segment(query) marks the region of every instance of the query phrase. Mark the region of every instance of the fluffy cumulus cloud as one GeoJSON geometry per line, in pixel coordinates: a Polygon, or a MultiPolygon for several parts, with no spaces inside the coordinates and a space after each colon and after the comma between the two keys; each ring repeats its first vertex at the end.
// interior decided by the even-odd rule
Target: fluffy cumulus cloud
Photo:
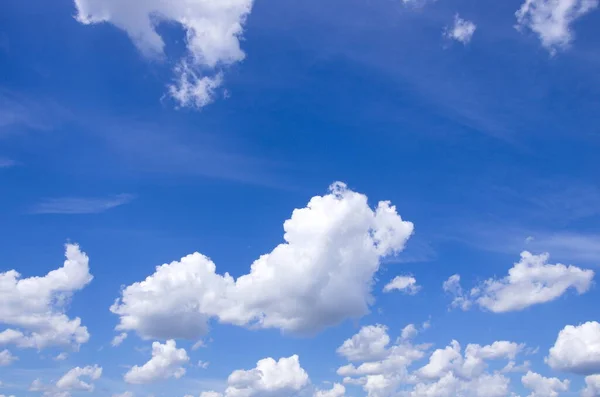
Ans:
{"type": "Polygon", "coordinates": [[[401,291],[410,295],[414,295],[418,293],[421,288],[417,283],[416,279],[412,276],[397,276],[387,284],[383,287],[383,292],[401,291]]]}
{"type": "Polygon", "coordinates": [[[102,368],[96,365],[92,366],[76,367],[70,370],[57,381],[56,386],[62,390],[71,390],[94,391],[94,384],[88,383],[81,379],[82,377],[91,379],[92,380],[96,380],[100,378],[102,374],[102,368]]]}
{"type": "Polygon", "coordinates": [[[351,361],[368,361],[381,359],[385,357],[388,353],[387,349],[390,342],[390,338],[387,332],[387,327],[381,325],[363,326],[358,333],[345,341],[337,350],[337,353],[351,361]]]}
{"type": "MultiPolygon", "coordinates": [[[[250,370],[237,370],[231,373],[227,382],[228,386],[224,393],[208,392],[201,393],[201,397],[251,397],[274,396],[287,396],[295,395],[309,385],[309,378],[307,372],[301,367],[298,355],[294,355],[286,358],[281,358],[277,361],[272,358],[266,358],[258,361],[256,367],[250,370]]],[[[337,394],[325,394],[328,396],[337,396],[337,394]]]]}
{"type": "Polygon", "coordinates": [[[528,371],[521,379],[524,386],[531,391],[528,397],[558,397],[560,392],[567,392],[570,383],[568,379],[562,381],[557,378],[547,378],[537,373],[530,371],[528,371]]]}
{"type": "Polygon", "coordinates": [[[408,368],[412,363],[424,357],[428,345],[414,345],[410,339],[399,338],[396,343],[390,344],[390,338],[384,325],[364,326],[358,333],[343,343],[338,349],[338,353],[352,362],[337,369],[338,375],[342,376],[345,383],[362,386],[363,390],[371,397],[380,397],[391,395],[403,381],[407,380],[409,375],[408,368]]]}
{"type": "Polygon", "coordinates": [[[157,267],[154,274],[125,288],[121,296],[111,308],[112,312],[120,316],[119,331],[134,331],[145,338],[169,339],[174,338],[197,339],[207,332],[207,321],[213,317],[224,323],[260,328],[273,328],[299,333],[313,333],[349,318],[358,318],[367,313],[373,300],[371,293],[374,276],[379,269],[382,258],[400,252],[413,231],[413,224],[403,220],[389,202],[381,202],[373,209],[369,206],[366,196],[348,189],[344,183],[334,183],[326,195],[313,197],[305,208],[296,209],[284,224],[284,242],[252,263],[249,273],[235,279],[226,273],[221,275],[216,272],[216,265],[207,257],[199,253],[194,253],[174,262],[157,267]]]}
{"type": "Polygon", "coordinates": [[[420,367],[414,366],[425,357],[430,344],[414,344],[412,339],[417,336],[416,327],[409,325],[402,330],[402,335],[392,345],[385,326],[378,325],[363,327],[358,333],[344,342],[337,352],[354,362],[340,367],[336,373],[343,377],[344,383],[361,386],[368,397],[387,397],[397,395],[403,395],[415,397],[472,396],[494,396],[503,397],[509,395],[509,386],[510,380],[499,371],[488,372],[488,361],[504,360],[514,364],[514,360],[523,349],[523,345],[507,341],[497,341],[489,345],[468,344],[463,351],[459,343],[455,341],[445,348],[437,349],[430,354],[428,362],[420,367]]]}
{"type": "Polygon", "coordinates": [[[466,293],[460,286],[460,278],[457,274],[453,276],[444,283],[444,290],[454,295],[452,306],[467,310],[474,302],[482,308],[497,313],[521,310],[533,305],[549,302],[554,300],[566,293],[570,289],[574,289],[579,295],[587,292],[591,286],[594,275],[593,270],[585,270],[575,266],[559,264],[547,264],[549,254],[534,255],[526,251],[521,254],[521,260],[510,269],[508,276],[501,279],[489,279],[466,293]]]}
{"type": "Polygon", "coordinates": [[[79,367],[73,368],[66,373],[53,385],[46,385],[39,379],[35,379],[28,390],[38,392],[43,392],[44,397],[70,397],[72,391],[76,391],[93,392],[95,388],[94,384],[90,382],[97,380],[101,377],[103,369],[96,365],[91,366],[79,367]]]}
{"type": "Polygon", "coordinates": [[[558,50],[566,48],[571,43],[573,36],[571,26],[574,21],[594,9],[598,6],[598,0],[526,0],[516,13],[517,25],[519,29],[529,29],[539,36],[542,44],[547,49],[553,54],[558,50]]]}
{"type": "Polygon", "coordinates": [[[89,271],[89,260],[86,254],[80,251],[79,246],[72,244],[66,244],[66,258],[63,267],[51,271],[44,276],[38,277],[23,278],[15,269],[0,274],[0,323],[9,327],[0,332],[0,345],[13,344],[22,348],[31,348],[42,349],[49,346],[58,345],[70,345],[76,348],[81,344],[87,342],[90,337],[86,327],[81,325],[81,320],[77,318],[71,319],[65,314],[66,306],[74,292],[83,289],[93,278],[89,271]]]}
{"type": "Polygon", "coordinates": [[[314,397],[344,397],[346,389],[343,385],[339,383],[335,383],[332,387],[331,389],[323,390],[316,390],[314,394],[314,397]]]}
{"type": "Polygon", "coordinates": [[[84,24],[107,22],[112,24],[126,32],[137,47],[144,55],[156,58],[164,57],[165,42],[156,28],[162,22],[175,22],[185,30],[187,54],[179,60],[174,70],[175,75],[174,82],[169,88],[169,93],[182,106],[201,107],[213,101],[216,88],[222,83],[222,70],[229,65],[242,61],[245,57],[240,45],[244,23],[252,8],[253,0],[183,0],[161,1],[136,0],[124,2],[120,0],[75,0],[78,21],[84,24]]]}
{"type": "Polygon", "coordinates": [[[550,350],[546,362],[554,369],[581,374],[596,374],[600,373],[600,323],[594,321],[592,322],[587,322],[578,326],[568,325],[561,330],[554,345],[550,350]]]}
{"type": "Polygon", "coordinates": [[[456,274],[449,277],[443,284],[443,289],[446,293],[450,294],[453,298],[451,305],[452,308],[459,308],[463,310],[467,310],[472,306],[472,302],[469,298],[468,294],[462,289],[460,282],[460,275],[456,274]]]}
{"type": "Polygon", "coordinates": [[[152,345],[152,358],[142,366],[134,366],[124,376],[125,381],[132,384],[145,384],[170,378],[180,378],[184,375],[186,371],[183,365],[187,364],[189,360],[187,353],[183,348],[177,348],[175,340],[169,340],[164,344],[155,341],[152,345]]]}
{"type": "Polygon", "coordinates": [[[600,396],[600,375],[590,375],[585,378],[585,388],[581,392],[581,397],[596,397],[600,396]]]}
{"type": "Polygon", "coordinates": [[[7,366],[11,364],[19,358],[15,356],[9,351],[5,349],[6,350],[0,351],[0,366],[7,366]]]}
{"type": "Polygon", "coordinates": [[[124,332],[121,333],[113,337],[111,344],[113,347],[117,347],[118,346],[127,338],[128,334],[124,332]]]}
{"type": "Polygon", "coordinates": [[[471,40],[475,32],[477,27],[473,22],[463,19],[457,14],[455,16],[453,25],[445,29],[444,34],[445,37],[455,40],[463,44],[468,44],[471,40]]]}

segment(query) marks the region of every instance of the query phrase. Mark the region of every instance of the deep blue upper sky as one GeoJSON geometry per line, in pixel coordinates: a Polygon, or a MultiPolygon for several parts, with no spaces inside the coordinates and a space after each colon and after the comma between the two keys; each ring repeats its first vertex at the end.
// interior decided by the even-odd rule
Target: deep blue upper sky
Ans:
{"type": "MultiPolygon", "coordinates": [[[[223,82],[213,102],[199,109],[179,106],[166,90],[173,78],[173,68],[186,51],[185,29],[173,21],[161,21],[156,28],[166,45],[163,59],[145,56],[123,30],[110,23],[85,25],[77,21],[74,0],[9,0],[0,4],[0,270],[16,269],[24,277],[41,276],[62,265],[65,243],[78,243],[89,256],[94,281],[73,296],[66,312],[72,318],[79,316],[92,337],[63,362],[49,359],[65,349],[57,345],[42,350],[3,346],[20,359],[0,369],[1,395],[36,396],[44,391],[27,391],[34,378],[53,383],[72,367],[98,364],[104,371],[92,393],[68,389],[73,395],[109,396],[129,390],[139,395],[180,396],[211,390],[224,391],[228,374],[237,369],[251,369],[263,357],[287,357],[297,353],[313,384],[343,381],[334,371],[346,362],[335,349],[365,325],[386,324],[393,341],[405,325],[432,321],[421,342],[433,342],[432,349],[443,348],[453,340],[484,345],[501,340],[523,343],[539,352],[528,357],[535,373],[572,381],[567,395],[577,395],[584,384],[583,375],[553,370],[543,361],[562,327],[600,319],[597,286],[580,295],[572,288],[553,301],[502,314],[483,310],[447,310],[452,299],[442,290],[442,282],[457,273],[466,291],[489,277],[503,278],[524,250],[550,254],[549,264],[562,263],[595,270],[600,262],[600,12],[594,8],[571,23],[572,42],[552,55],[534,31],[514,28],[521,0],[492,1],[438,0],[411,7],[398,0],[257,0],[245,22],[241,47],[247,57],[223,68],[223,82]],[[133,330],[121,347],[109,346],[120,318],[108,310],[124,287],[147,278],[160,266],[197,251],[212,258],[219,274],[245,275],[253,261],[283,242],[283,222],[316,195],[325,195],[332,182],[344,181],[351,190],[367,195],[371,206],[389,199],[403,219],[413,222],[416,230],[399,256],[386,259],[376,275],[370,314],[303,337],[276,330],[252,330],[213,321],[207,349],[191,350],[194,341],[176,340],[192,358],[186,376],[149,385],[129,385],[122,379],[127,366],[141,365],[150,358],[151,340],[140,339],[133,330]],[[422,288],[416,295],[380,293],[385,284],[399,274],[412,274],[422,288]],[[465,44],[442,35],[457,15],[478,25],[470,41],[465,44]],[[198,360],[211,362],[205,370],[194,366],[198,360]]],[[[520,373],[512,374],[511,390],[526,396],[520,373]]],[[[0,302],[0,330],[16,327],[5,314],[0,302]]],[[[348,396],[367,395],[360,386],[345,384],[348,396]]]]}

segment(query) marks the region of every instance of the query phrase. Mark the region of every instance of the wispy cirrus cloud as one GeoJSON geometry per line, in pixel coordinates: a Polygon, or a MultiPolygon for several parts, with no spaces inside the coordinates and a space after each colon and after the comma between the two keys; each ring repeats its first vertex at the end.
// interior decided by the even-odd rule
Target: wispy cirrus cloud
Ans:
{"type": "Polygon", "coordinates": [[[17,165],[17,162],[9,158],[3,157],[0,156],[0,169],[5,168],[9,168],[14,166],[17,165]]]}
{"type": "Polygon", "coordinates": [[[115,196],[105,197],[74,197],[48,198],[43,200],[35,205],[30,211],[30,213],[37,214],[94,214],[103,212],[119,206],[127,204],[133,200],[136,196],[129,194],[120,194],[115,196]]]}

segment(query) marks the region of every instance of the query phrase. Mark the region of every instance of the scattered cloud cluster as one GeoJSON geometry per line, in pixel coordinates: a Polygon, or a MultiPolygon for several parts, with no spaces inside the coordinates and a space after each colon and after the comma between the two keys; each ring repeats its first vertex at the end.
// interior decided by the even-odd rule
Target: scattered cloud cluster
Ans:
{"type": "Polygon", "coordinates": [[[403,220],[389,202],[380,202],[374,210],[370,208],[365,195],[351,191],[344,183],[334,183],[326,195],[313,197],[305,208],[296,209],[284,224],[284,242],[259,258],[251,265],[250,272],[234,280],[229,274],[216,274],[216,265],[207,257],[199,253],[194,253],[174,262],[157,267],[156,272],[145,279],[124,288],[122,295],[110,310],[120,316],[119,331],[134,331],[144,338],[171,339],[198,339],[207,332],[209,319],[215,317],[222,323],[259,328],[274,328],[297,333],[314,333],[349,318],[358,318],[367,313],[373,300],[371,293],[374,279],[383,258],[401,251],[413,231],[413,224],[403,220]]]}
{"type": "Polygon", "coordinates": [[[239,44],[243,34],[243,26],[252,8],[253,0],[230,0],[226,1],[212,0],[188,1],[189,0],[157,1],[136,0],[124,3],[119,0],[75,0],[78,21],[85,25],[107,22],[112,24],[126,32],[143,55],[159,60],[164,57],[165,42],[156,27],[163,22],[175,22],[185,31],[185,42],[187,53],[179,60],[174,68],[174,82],[168,86],[168,92],[181,106],[199,108],[212,102],[216,95],[215,90],[222,84],[222,72],[227,66],[241,61],[246,57],[239,44]]]}
{"type": "MultiPolygon", "coordinates": [[[[137,0],[124,3],[118,0],[74,0],[77,21],[85,25],[109,23],[124,31],[143,55],[149,58],[161,60],[165,58],[165,37],[158,28],[162,23],[175,23],[185,32],[185,54],[174,62],[172,82],[167,86],[167,93],[179,106],[199,109],[213,102],[218,95],[224,79],[224,72],[228,67],[245,59],[245,54],[241,47],[245,23],[252,10],[254,0],[203,0],[191,2],[187,0],[175,0],[167,2],[137,0]]],[[[598,6],[598,0],[526,0],[515,13],[518,30],[530,30],[539,36],[542,45],[553,54],[558,50],[566,48],[573,39],[571,24],[598,6]]],[[[465,45],[470,42],[477,28],[476,23],[463,19],[456,13],[453,24],[444,29],[444,36],[465,45]]],[[[426,5],[430,0],[402,0],[405,6],[416,7],[426,5]]]]}
{"type": "MultiPolygon", "coordinates": [[[[196,341],[192,350],[202,345],[211,317],[222,323],[254,328],[271,328],[300,333],[315,333],[349,318],[357,318],[367,313],[373,301],[372,290],[382,259],[402,250],[413,232],[413,224],[403,220],[390,202],[379,202],[373,209],[368,203],[367,197],[338,182],[333,184],[327,194],[313,197],[304,208],[296,209],[284,224],[284,242],[256,260],[248,273],[237,278],[216,273],[216,265],[206,256],[196,253],[160,267],[144,280],[122,288],[122,294],[111,307],[111,311],[119,316],[118,333],[110,343],[118,347],[131,331],[146,339],[161,339],[152,343],[151,357],[145,364],[132,366],[123,376],[125,383],[141,385],[183,377],[191,360],[186,350],[177,346],[176,338],[196,341]]],[[[524,344],[503,340],[493,341],[487,345],[472,343],[463,346],[455,339],[444,347],[433,349],[433,344],[415,342],[431,325],[428,320],[420,327],[408,323],[393,339],[387,326],[378,324],[364,326],[340,345],[335,352],[348,362],[337,368],[338,382],[321,389],[312,384],[297,355],[259,360],[254,368],[233,370],[222,390],[201,392],[201,397],[260,397],[283,396],[344,397],[349,387],[360,387],[368,397],[406,396],[411,397],[505,397],[511,395],[511,373],[522,372],[521,383],[530,392],[529,397],[556,396],[569,390],[570,380],[544,376],[529,369],[530,363],[520,358],[529,351],[524,344]]],[[[69,319],[64,311],[72,294],[92,281],[88,257],[74,244],[67,244],[65,265],[41,277],[22,278],[14,269],[0,274],[0,322],[11,327],[0,333],[0,343],[40,349],[52,346],[78,347],[90,338],[79,318],[69,319]]],[[[584,294],[590,287],[595,272],[561,264],[548,264],[548,255],[523,252],[506,277],[489,279],[467,291],[462,289],[459,275],[453,275],[442,286],[453,298],[452,306],[467,310],[474,305],[495,313],[519,310],[556,299],[571,289],[584,294]]],[[[581,397],[597,396],[600,386],[600,323],[592,321],[577,325],[567,325],[558,335],[545,360],[551,369],[587,376],[581,397]]],[[[36,378],[29,390],[41,392],[44,397],[69,397],[73,391],[91,392],[95,390],[94,382],[102,377],[102,366],[74,367],[53,383],[47,384],[36,378]]],[[[412,294],[418,292],[420,287],[413,276],[396,276],[383,289],[386,293],[397,290],[412,294]]],[[[0,350],[0,366],[10,366],[17,358],[8,349],[0,350]]],[[[209,362],[195,361],[194,369],[207,368],[209,362]]],[[[67,359],[64,352],[53,358],[57,361],[67,359]]],[[[128,391],[112,397],[133,397],[128,391]]]]}
{"type": "Polygon", "coordinates": [[[549,254],[534,255],[524,250],[521,254],[521,259],[509,271],[509,275],[501,279],[490,279],[466,292],[460,287],[460,275],[452,275],[443,285],[444,290],[453,296],[452,307],[458,307],[467,311],[473,303],[484,309],[497,313],[522,310],[533,305],[549,302],[554,300],[565,294],[570,289],[574,289],[579,295],[587,292],[591,286],[595,271],[582,269],[572,265],[567,266],[562,264],[547,264],[549,254]]]}
{"type": "Polygon", "coordinates": [[[430,344],[416,344],[412,341],[418,334],[414,325],[410,324],[403,329],[400,337],[392,345],[386,327],[382,325],[365,326],[355,335],[343,343],[337,353],[352,362],[337,369],[345,384],[361,386],[368,397],[387,397],[395,395],[417,396],[508,396],[509,380],[502,371],[488,372],[488,361],[501,360],[508,360],[507,367],[512,364],[511,370],[524,367],[513,365],[517,355],[523,351],[524,345],[506,341],[497,341],[489,345],[468,344],[463,352],[458,341],[452,341],[450,345],[442,349],[436,349],[429,356],[428,362],[420,367],[415,365],[426,357],[430,344]],[[398,394],[401,390],[405,390],[404,394],[398,394]]]}
{"type": "Polygon", "coordinates": [[[0,332],[0,346],[10,344],[23,348],[31,348],[42,349],[46,347],[59,345],[77,348],[88,341],[89,335],[87,328],[81,325],[80,318],[70,319],[65,313],[66,307],[73,293],[85,287],[93,278],[89,271],[89,260],[86,254],[80,251],[79,246],[72,244],[66,244],[66,258],[63,267],[51,271],[43,277],[22,278],[16,270],[10,270],[0,274],[0,323],[10,327],[0,332]]]}

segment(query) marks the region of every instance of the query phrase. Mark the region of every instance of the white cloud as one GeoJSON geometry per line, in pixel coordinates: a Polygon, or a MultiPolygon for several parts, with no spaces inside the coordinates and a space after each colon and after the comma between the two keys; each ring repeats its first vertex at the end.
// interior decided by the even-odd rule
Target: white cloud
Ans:
{"type": "Polygon", "coordinates": [[[509,361],[507,364],[500,372],[505,373],[526,372],[528,371],[531,365],[530,361],[525,361],[521,364],[520,365],[518,364],[514,361],[509,361]]]}
{"type": "Polygon", "coordinates": [[[397,276],[384,286],[383,292],[390,292],[395,290],[402,291],[410,295],[418,293],[421,288],[417,283],[415,278],[411,276],[397,276]]]}
{"type": "Polygon", "coordinates": [[[111,342],[111,345],[114,347],[118,346],[127,338],[128,334],[124,332],[123,332],[118,335],[114,336],[114,337],[111,342]]]}
{"type": "Polygon", "coordinates": [[[529,29],[538,35],[543,46],[553,54],[558,50],[565,49],[570,44],[573,39],[573,34],[571,29],[571,25],[574,21],[592,10],[598,6],[598,0],[526,0],[516,13],[517,23],[517,28],[521,29],[525,28],[529,29]]]}
{"type": "Polygon", "coordinates": [[[593,270],[584,270],[572,265],[567,266],[562,264],[547,264],[549,254],[534,255],[524,250],[521,254],[521,260],[510,269],[508,276],[501,279],[489,279],[477,287],[471,290],[467,296],[459,285],[460,278],[457,274],[444,283],[444,289],[454,295],[452,306],[467,310],[473,302],[477,303],[480,307],[496,313],[515,311],[521,310],[533,305],[549,302],[554,300],[566,293],[570,289],[575,289],[578,294],[582,294],[588,291],[591,286],[594,275],[593,270]]]}
{"type": "Polygon", "coordinates": [[[120,394],[113,394],[113,396],[111,397],[134,397],[134,394],[132,392],[128,391],[127,391],[120,394]]]}
{"type": "Polygon", "coordinates": [[[1,157],[0,155],[0,169],[3,168],[10,168],[15,166],[16,164],[17,166],[17,162],[11,159],[5,157],[1,157]]]}
{"type": "Polygon", "coordinates": [[[454,23],[452,27],[447,27],[444,31],[444,36],[451,39],[455,40],[465,45],[471,41],[472,37],[476,30],[477,26],[473,22],[463,19],[457,14],[456,14],[454,19],[454,23]]]}
{"type": "Polygon", "coordinates": [[[182,377],[186,371],[182,366],[186,364],[189,360],[187,353],[183,348],[177,349],[175,340],[169,340],[164,344],[155,341],[152,345],[152,358],[142,366],[135,366],[125,374],[124,378],[126,382],[133,384],[144,384],[153,382],[159,380],[164,380],[172,377],[177,379],[182,377]]]}
{"type": "Polygon", "coordinates": [[[64,214],[68,215],[83,214],[94,214],[103,212],[131,202],[134,198],[134,195],[124,194],[120,194],[115,196],[106,198],[74,197],[52,198],[46,199],[32,207],[31,213],[36,214],[64,214]]]}
{"type": "Polygon", "coordinates": [[[350,361],[369,361],[381,359],[388,354],[387,347],[390,342],[390,338],[387,332],[387,326],[379,325],[366,326],[362,327],[357,334],[348,339],[337,349],[337,353],[341,355],[350,361]]]}
{"type": "Polygon", "coordinates": [[[413,324],[409,324],[402,329],[401,335],[401,339],[405,340],[412,339],[417,336],[418,332],[417,328],[413,324]]]}
{"type": "Polygon", "coordinates": [[[19,359],[15,356],[9,351],[5,349],[5,350],[0,351],[0,366],[7,366],[11,364],[15,361],[19,359]]]}
{"type": "Polygon", "coordinates": [[[96,365],[92,366],[76,367],[70,370],[56,382],[56,387],[61,390],[77,390],[88,391],[90,392],[94,390],[94,385],[86,382],[80,379],[82,377],[86,377],[92,380],[96,380],[100,378],[102,374],[102,368],[96,365]]]}
{"type": "Polygon", "coordinates": [[[342,384],[336,383],[332,386],[332,388],[328,390],[318,390],[314,393],[314,397],[344,397],[345,393],[345,388],[342,384]]]}
{"type": "Polygon", "coordinates": [[[187,54],[178,64],[175,69],[176,81],[169,91],[181,106],[201,107],[211,102],[214,95],[214,87],[220,84],[220,72],[227,66],[243,60],[245,55],[240,46],[240,39],[243,33],[243,25],[252,8],[253,0],[230,0],[226,1],[210,0],[191,1],[187,0],[157,1],[134,0],[125,3],[119,0],[75,0],[78,14],[77,19],[84,24],[109,22],[126,32],[143,54],[150,57],[163,57],[165,44],[155,27],[162,21],[178,23],[185,31],[187,54]]]}
{"type": "Polygon", "coordinates": [[[222,74],[218,74],[214,77],[204,76],[200,76],[186,62],[182,62],[175,70],[177,77],[174,84],[168,86],[170,95],[178,102],[181,107],[190,107],[201,108],[213,102],[215,95],[215,90],[222,84],[223,80],[222,74]]]}
{"type": "Polygon", "coordinates": [[[35,379],[29,388],[29,391],[42,392],[44,397],[71,397],[71,391],[78,391],[93,392],[95,388],[94,384],[85,381],[81,379],[82,377],[94,381],[99,379],[102,374],[102,367],[95,365],[94,366],[78,367],[73,368],[66,373],[53,385],[46,385],[39,379],[35,379]]]}
{"type": "MultiPolygon", "coordinates": [[[[200,395],[200,397],[222,397],[223,395],[224,394],[212,391],[208,391],[206,392],[202,392],[200,395]]],[[[189,394],[188,396],[184,396],[186,397],[190,397],[189,394]]]]}
{"type": "Polygon", "coordinates": [[[551,368],[566,371],[581,374],[595,374],[600,373],[600,323],[592,321],[577,326],[567,325],[561,330],[554,345],[550,350],[546,361],[551,368]]]}
{"type": "Polygon", "coordinates": [[[337,374],[344,377],[344,383],[362,386],[368,397],[388,397],[400,395],[414,397],[506,397],[509,393],[510,379],[499,372],[488,373],[488,361],[497,360],[507,360],[514,361],[519,353],[523,351],[524,345],[506,341],[497,341],[489,345],[468,344],[463,352],[459,343],[455,340],[447,347],[432,352],[427,363],[414,371],[410,368],[424,357],[430,345],[426,344],[414,345],[410,338],[416,337],[416,327],[409,325],[402,330],[403,336],[391,345],[383,344],[390,339],[381,335],[388,329],[384,325],[363,327],[356,335],[344,342],[338,351],[347,351],[349,346],[360,346],[360,349],[350,350],[353,354],[357,351],[368,360],[357,365],[348,364],[338,368],[337,374]],[[364,336],[377,334],[369,339],[364,336]],[[372,355],[363,352],[377,352],[372,355]],[[370,341],[374,346],[368,347],[370,341]]]}
{"type": "Polygon", "coordinates": [[[567,392],[570,383],[568,379],[562,381],[557,378],[548,378],[544,377],[539,374],[529,371],[521,379],[524,386],[532,391],[529,397],[557,397],[560,392],[567,392]]]}
{"type": "Polygon", "coordinates": [[[67,359],[68,355],[66,352],[62,352],[53,358],[56,361],[63,361],[67,359]]]}
{"type": "Polygon", "coordinates": [[[79,318],[69,319],[65,313],[66,305],[73,293],[85,287],[93,278],[89,272],[88,259],[85,253],[81,252],[77,245],[66,244],[66,260],[61,268],[51,271],[43,277],[22,278],[16,270],[11,270],[0,274],[0,299],[3,303],[0,307],[0,323],[15,327],[6,329],[0,333],[0,345],[7,344],[14,344],[19,347],[43,349],[48,346],[57,345],[71,345],[77,348],[81,344],[87,342],[90,337],[86,327],[82,326],[79,318]]]}
{"type": "Polygon", "coordinates": [[[199,360],[197,364],[197,366],[203,369],[207,369],[210,364],[209,362],[205,361],[199,360]]]}
{"type": "Polygon", "coordinates": [[[197,339],[207,332],[209,318],[216,317],[222,323],[259,328],[273,328],[300,333],[313,333],[337,324],[348,318],[358,318],[367,313],[373,300],[371,293],[374,276],[379,269],[382,258],[401,251],[413,230],[412,223],[403,221],[389,202],[380,202],[374,211],[369,207],[366,196],[352,191],[341,183],[334,183],[327,195],[313,197],[305,208],[296,209],[284,224],[284,242],[267,254],[263,255],[252,264],[249,273],[234,280],[229,274],[220,275],[216,273],[216,265],[207,257],[199,253],[194,253],[174,262],[157,267],[155,273],[144,280],[126,287],[110,310],[121,317],[117,329],[123,331],[133,330],[145,338],[171,339],[176,338],[197,339]]]}
{"type": "Polygon", "coordinates": [[[600,396],[600,375],[590,375],[585,378],[585,382],[586,386],[581,392],[581,397],[596,397],[600,396]]]}
{"type": "Polygon", "coordinates": [[[213,392],[203,392],[200,397],[251,397],[295,395],[309,384],[309,378],[307,372],[300,366],[299,357],[296,355],[286,358],[280,358],[277,362],[272,358],[266,358],[258,361],[256,367],[250,370],[237,370],[231,373],[227,381],[228,386],[224,394],[213,392]]]}
{"type": "Polygon", "coordinates": [[[418,383],[408,395],[411,397],[453,397],[457,396],[464,397],[505,397],[509,395],[509,379],[499,374],[482,374],[481,376],[471,379],[462,379],[456,376],[450,371],[436,381],[429,383],[418,383]]]}
{"type": "Polygon", "coordinates": [[[524,346],[513,342],[503,341],[496,341],[490,345],[482,346],[475,344],[468,344],[464,351],[464,357],[461,351],[461,346],[457,341],[453,341],[450,345],[443,349],[437,349],[431,355],[428,363],[414,373],[418,382],[409,396],[413,397],[448,397],[452,396],[495,397],[504,397],[508,395],[510,380],[498,372],[491,374],[486,372],[488,360],[513,360],[524,346]]]}
{"type": "Polygon", "coordinates": [[[338,368],[337,374],[344,377],[344,383],[360,385],[369,397],[381,397],[391,395],[403,381],[408,380],[408,367],[414,362],[422,358],[429,345],[413,345],[409,339],[400,338],[394,345],[383,344],[390,339],[384,325],[364,326],[358,333],[343,343],[338,352],[347,352],[346,357],[352,361],[356,361],[360,358],[365,359],[358,365],[348,364],[338,368]],[[352,346],[356,349],[348,349],[352,346]]]}
{"type": "Polygon", "coordinates": [[[452,341],[450,345],[443,349],[438,349],[432,353],[429,363],[423,367],[418,372],[419,376],[426,379],[431,379],[442,378],[446,373],[451,372],[465,378],[473,378],[482,374],[486,367],[485,360],[509,359],[514,359],[524,346],[513,342],[503,341],[497,341],[490,345],[485,346],[481,346],[477,344],[468,344],[462,357],[460,344],[456,341],[452,341]]]}
{"type": "Polygon", "coordinates": [[[460,308],[463,310],[467,310],[471,307],[472,303],[469,299],[467,294],[463,290],[460,284],[460,275],[456,274],[449,277],[443,284],[443,290],[453,296],[453,299],[451,303],[451,307],[456,308],[460,308]]]}

